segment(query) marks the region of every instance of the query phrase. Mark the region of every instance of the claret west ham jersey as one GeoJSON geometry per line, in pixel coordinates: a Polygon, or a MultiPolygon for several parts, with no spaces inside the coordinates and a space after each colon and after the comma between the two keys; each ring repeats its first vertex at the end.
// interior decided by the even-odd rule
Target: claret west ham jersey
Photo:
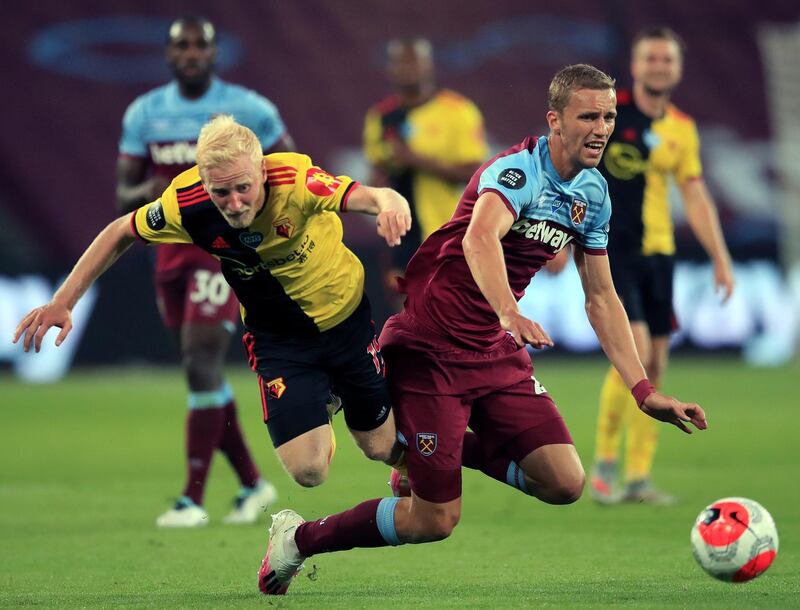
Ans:
{"type": "MultiPolygon", "coordinates": [[[[203,125],[218,114],[230,114],[240,123],[254,131],[265,151],[272,147],[285,132],[285,126],[276,108],[270,101],[251,90],[214,78],[205,94],[199,98],[190,100],[181,96],[178,83],[172,82],[143,94],[131,103],[123,117],[123,130],[118,154],[147,159],[149,175],[160,175],[170,180],[195,164],[196,140],[203,125]]],[[[156,255],[156,273],[169,274],[208,259],[207,254],[191,246],[170,244],[159,248],[156,255]]]]}
{"type": "Polygon", "coordinates": [[[514,217],[514,224],[501,241],[510,285],[516,299],[520,299],[534,274],[558,252],[572,243],[591,255],[606,255],[611,207],[606,182],[596,169],[583,170],[570,181],[561,180],[551,161],[546,137],[534,138],[528,137],[519,144],[501,153],[480,167],[469,183],[450,222],[431,235],[416,252],[406,270],[405,285],[408,296],[406,308],[417,320],[439,331],[457,346],[480,350],[489,348],[506,337],[496,315],[476,284],[464,256],[462,242],[478,197],[485,192],[497,193],[514,217]]]}

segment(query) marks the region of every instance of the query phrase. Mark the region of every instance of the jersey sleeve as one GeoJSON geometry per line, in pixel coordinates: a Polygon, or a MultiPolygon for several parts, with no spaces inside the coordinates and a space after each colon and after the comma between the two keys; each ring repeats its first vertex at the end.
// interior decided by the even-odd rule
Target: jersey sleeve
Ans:
{"type": "Polygon", "coordinates": [[[695,123],[692,121],[687,127],[685,131],[685,148],[675,171],[675,179],[678,184],[682,184],[692,179],[702,176],[702,166],[700,158],[700,142],[699,137],[695,123]]]}
{"type": "Polygon", "coordinates": [[[282,119],[276,106],[269,100],[251,91],[253,106],[257,112],[257,117],[254,130],[261,144],[263,151],[267,151],[275,145],[286,131],[286,127],[282,119]]]}
{"type": "Polygon", "coordinates": [[[145,122],[143,101],[140,99],[133,102],[127,109],[123,117],[122,128],[122,133],[118,148],[120,155],[126,155],[138,157],[147,157],[147,145],[144,136],[144,127],[145,122]]]}
{"type": "Polygon", "coordinates": [[[492,192],[499,195],[516,220],[524,206],[532,200],[534,192],[538,191],[540,177],[534,168],[528,163],[524,163],[525,160],[520,153],[498,158],[482,170],[477,190],[479,196],[485,192],[492,192]]]}
{"type": "Polygon", "coordinates": [[[486,140],[483,118],[481,112],[473,102],[466,102],[462,109],[457,131],[455,135],[455,142],[454,159],[456,163],[484,162],[488,155],[488,146],[486,140]]]}
{"type": "Polygon", "coordinates": [[[603,202],[598,213],[593,217],[591,225],[587,227],[584,233],[577,238],[585,253],[593,255],[606,255],[609,236],[609,226],[612,208],[611,202],[607,188],[606,188],[603,202]]]}
{"type": "Polygon", "coordinates": [[[347,176],[334,176],[317,166],[312,165],[305,171],[304,200],[305,212],[309,215],[326,211],[346,211],[348,198],[353,189],[359,184],[347,176]]]}
{"type": "Polygon", "coordinates": [[[134,213],[132,219],[132,227],[137,237],[148,243],[192,243],[192,239],[183,227],[179,210],[176,191],[173,182],[164,192],[160,198],[137,209],[134,213]]]}

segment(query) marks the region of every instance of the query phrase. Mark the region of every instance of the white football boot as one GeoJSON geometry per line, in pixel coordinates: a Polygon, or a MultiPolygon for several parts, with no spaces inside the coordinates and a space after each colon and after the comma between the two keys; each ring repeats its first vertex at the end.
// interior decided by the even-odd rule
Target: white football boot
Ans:
{"type": "Polygon", "coordinates": [[[268,481],[261,479],[253,489],[243,488],[235,499],[233,508],[230,513],[223,518],[223,523],[228,524],[251,524],[256,522],[260,514],[265,513],[268,507],[276,501],[278,496],[276,488],[268,481]]]}
{"type": "Polygon", "coordinates": [[[303,567],[304,557],[299,554],[294,538],[297,527],[305,522],[301,516],[293,510],[285,509],[272,516],[273,521],[269,531],[270,537],[267,551],[258,573],[258,585],[261,592],[266,595],[284,595],[292,580],[303,567]]]}
{"type": "Polygon", "coordinates": [[[186,528],[207,526],[209,520],[209,516],[202,507],[196,504],[190,499],[184,496],[177,501],[174,507],[158,517],[156,521],[157,526],[163,528],[186,528]]]}

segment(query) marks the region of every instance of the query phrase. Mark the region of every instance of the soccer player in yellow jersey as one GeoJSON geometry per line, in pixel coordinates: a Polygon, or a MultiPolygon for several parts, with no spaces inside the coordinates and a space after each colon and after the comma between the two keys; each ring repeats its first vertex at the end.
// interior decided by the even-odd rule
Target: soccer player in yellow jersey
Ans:
{"type": "MultiPolygon", "coordinates": [[[[699,152],[699,139],[694,121],[670,103],[671,94],[681,79],[683,62],[682,42],[672,30],[663,27],[643,31],[635,37],[632,47],[631,69],[633,84],[632,91],[618,90],[616,127],[599,168],[608,182],[613,209],[611,218],[608,250],[614,282],[630,320],[638,351],[651,381],[658,386],[663,379],[668,359],[669,335],[675,324],[672,308],[673,262],[675,247],[668,197],[668,179],[674,179],[680,192],[689,225],[713,263],[715,284],[725,300],[732,294],[734,283],[730,258],[720,226],[715,206],[703,180],[699,152]]],[[[594,467],[590,481],[592,497],[601,503],[630,502],[672,503],[675,498],[656,489],[651,482],[651,470],[657,442],[658,426],[637,408],[619,374],[611,367],[601,392],[594,467]],[[617,490],[620,438],[623,430],[627,431],[624,488],[617,490]]]]}
{"type": "Polygon", "coordinates": [[[364,270],[359,260],[342,244],[342,224],[336,212],[353,211],[377,216],[377,232],[391,246],[397,246],[412,224],[408,202],[394,190],[361,185],[346,176],[333,176],[313,164],[308,156],[294,153],[262,154],[261,144],[253,132],[224,114],[204,125],[197,143],[197,165],[177,176],[160,198],[109,224],[92,243],[49,304],[34,309],[19,323],[14,342],[24,335],[24,349],[39,351],[44,334],[53,326],[62,328],[55,341],[60,346],[72,328],[70,312],[82,294],[137,238],[149,243],[194,243],[221,260],[221,270],[241,304],[246,333],[244,339],[251,367],[257,372],[264,418],[277,452],[289,475],[302,486],[313,487],[325,481],[333,449],[327,406],[330,390],[343,399],[345,419],[358,445],[369,458],[396,464],[403,454],[395,438],[395,425],[384,377],[385,370],[364,290],[364,270]]]}
{"type": "Polygon", "coordinates": [[[371,107],[366,115],[363,135],[364,153],[372,168],[371,183],[392,188],[404,195],[410,203],[415,223],[401,246],[391,251],[391,261],[384,265],[386,289],[398,310],[401,304],[395,288],[396,278],[403,275],[406,265],[422,241],[450,219],[465,185],[488,155],[482,116],[476,105],[464,96],[451,90],[436,88],[431,42],[424,39],[409,40],[393,40],[388,43],[386,73],[395,93],[371,107]]]}

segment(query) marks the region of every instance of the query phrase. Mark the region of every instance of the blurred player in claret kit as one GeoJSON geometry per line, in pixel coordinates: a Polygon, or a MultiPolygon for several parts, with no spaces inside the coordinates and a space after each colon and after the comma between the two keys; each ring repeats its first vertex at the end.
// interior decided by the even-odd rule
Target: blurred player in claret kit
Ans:
{"type": "Polygon", "coordinates": [[[483,164],[471,179],[450,222],[432,234],[410,260],[403,283],[407,296],[403,311],[388,319],[380,338],[397,419],[398,436],[407,444],[407,476],[412,496],[372,499],[344,512],[308,522],[289,508],[274,515],[267,552],[259,572],[259,589],[266,594],[283,594],[307,557],[322,553],[351,549],[437,541],[449,536],[461,517],[461,466],[477,469],[507,485],[551,504],[570,504],[581,496],[585,474],[565,423],[546,389],[535,377],[526,344],[539,348],[553,344],[545,329],[519,312],[517,302],[539,268],[572,243],[585,294],[588,316],[605,351],[644,413],[689,432],[686,421],[703,430],[707,425],[702,408],[656,392],[639,359],[627,317],[613,286],[606,250],[611,205],[605,181],[596,169],[616,120],[614,80],[592,66],[581,64],[562,68],[551,81],[547,116],[550,137],[528,138],[483,164]]]}
{"type": "MultiPolygon", "coordinates": [[[[223,452],[242,485],[231,512],[223,519],[225,523],[252,523],[277,496],[274,486],[260,477],[239,425],[233,392],[223,375],[224,360],[232,333],[237,329],[240,306],[221,273],[218,260],[194,245],[165,244],[156,249],[155,284],[160,315],[180,347],[189,390],[186,432],[186,484],[174,507],[156,519],[159,527],[193,527],[208,524],[208,516],[203,508],[204,491],[215,450],[223,452]]],[[[157,198],[175,176],[194,165],[196,143],[201,127],[214,115],[229,113],[256,132],[264,152],[292,151],[293,144],[273,103],[255,92],[224,81],[214,76],[217,37],[215,28],[208,20],[198,17],[182,17],[171,24],[167,35],[166,58],[175,80],[139,96],[125,111],[117,165],[117,207],[120,214],[129,212],[157,198]]]]}
{"type": "Polygon", "coordinates": [[[364,152],[372,171],[371,184],[389,186],[404,195],[410,203],[415,223],[401,246],[390,251],[391,261],[383,262],[386,291],[396,310],[400,309],[402,301],[397,292],[397,277],[402,276],[409,260],[424,239],[450,219],[465,185],[488,153],[481,113],[477,106],[464,96],[451,90],[437,88],[432,44],[426,39],[398,40],[388,42],[386,74],[395,92],[370,108],[366,115],[364,127],[364,152]]]}
{"type": "Polygon", "coordinates": [[[257,372],[264,419],[277,454],[289,475],[301,486],[314,487],[325,481],[335,448],[329,417],[329,399],[332,389],[343,400],[344,417],[355,441],[367,457],[395,466],[401,464],[405,453],[397,440],[393,412],[368,299],[364,292],[364,266],[343,243],[343,226],[336,212],[359,212],[377,217],[377,232],[389,246],[397,246],[412,224],[408,202],[392,189],[364,186],[346,176],[333,176],[311,162],[309,156],[293,153],[275,153],[264,156],[256,133],[223,114],[202,127],[197,144],[197,165],[178,175],[158,199],[108,224],[84,253],[49,304],[33,309],[18,325],[13,340],[37,351],[50,327],[62,328],[54,343],[59,346],[72,330],[71,311],[84,292],[138,239],[148,243],[193,243],[221,260],[221,271],[239,299],[246,332],[244,341],[252,369],[257,372]]]}
{"type": "MultiPolygon", "coordinates": [[[[667,368],[670,334],[677,324],[671,307],[675,245],[669,200],[669,178],[673,178],[680,192],[689,225],[713,263],[715,284],[726,301],[735,287],[732,267],[714,203],[703,180],[698,133],[695,122],[671,103],[670,98],[682,75],[683,45],[674,31],[659,27],[641,31],[635,38],[631,50],[632,90],[619,90],[617,124],[599,168],[607,181],[614,211],[611,219],[608,251],[614,283],[627,313],[639,353],[651,381],[658,387],[667,368]]],[[[608,504],[624,501],[637,503],[670,504],[676,499],[653,486],[651,475],[659,430],[653,419],[642,415],[629,395],[625,382],[616,369],[611,366],[601,392],[594,466],[590,482],[591,495],[598,502],[608,504]],[[623,430],[626,434],[624,489],[619,489],[619,449],[623,430]]]]}

